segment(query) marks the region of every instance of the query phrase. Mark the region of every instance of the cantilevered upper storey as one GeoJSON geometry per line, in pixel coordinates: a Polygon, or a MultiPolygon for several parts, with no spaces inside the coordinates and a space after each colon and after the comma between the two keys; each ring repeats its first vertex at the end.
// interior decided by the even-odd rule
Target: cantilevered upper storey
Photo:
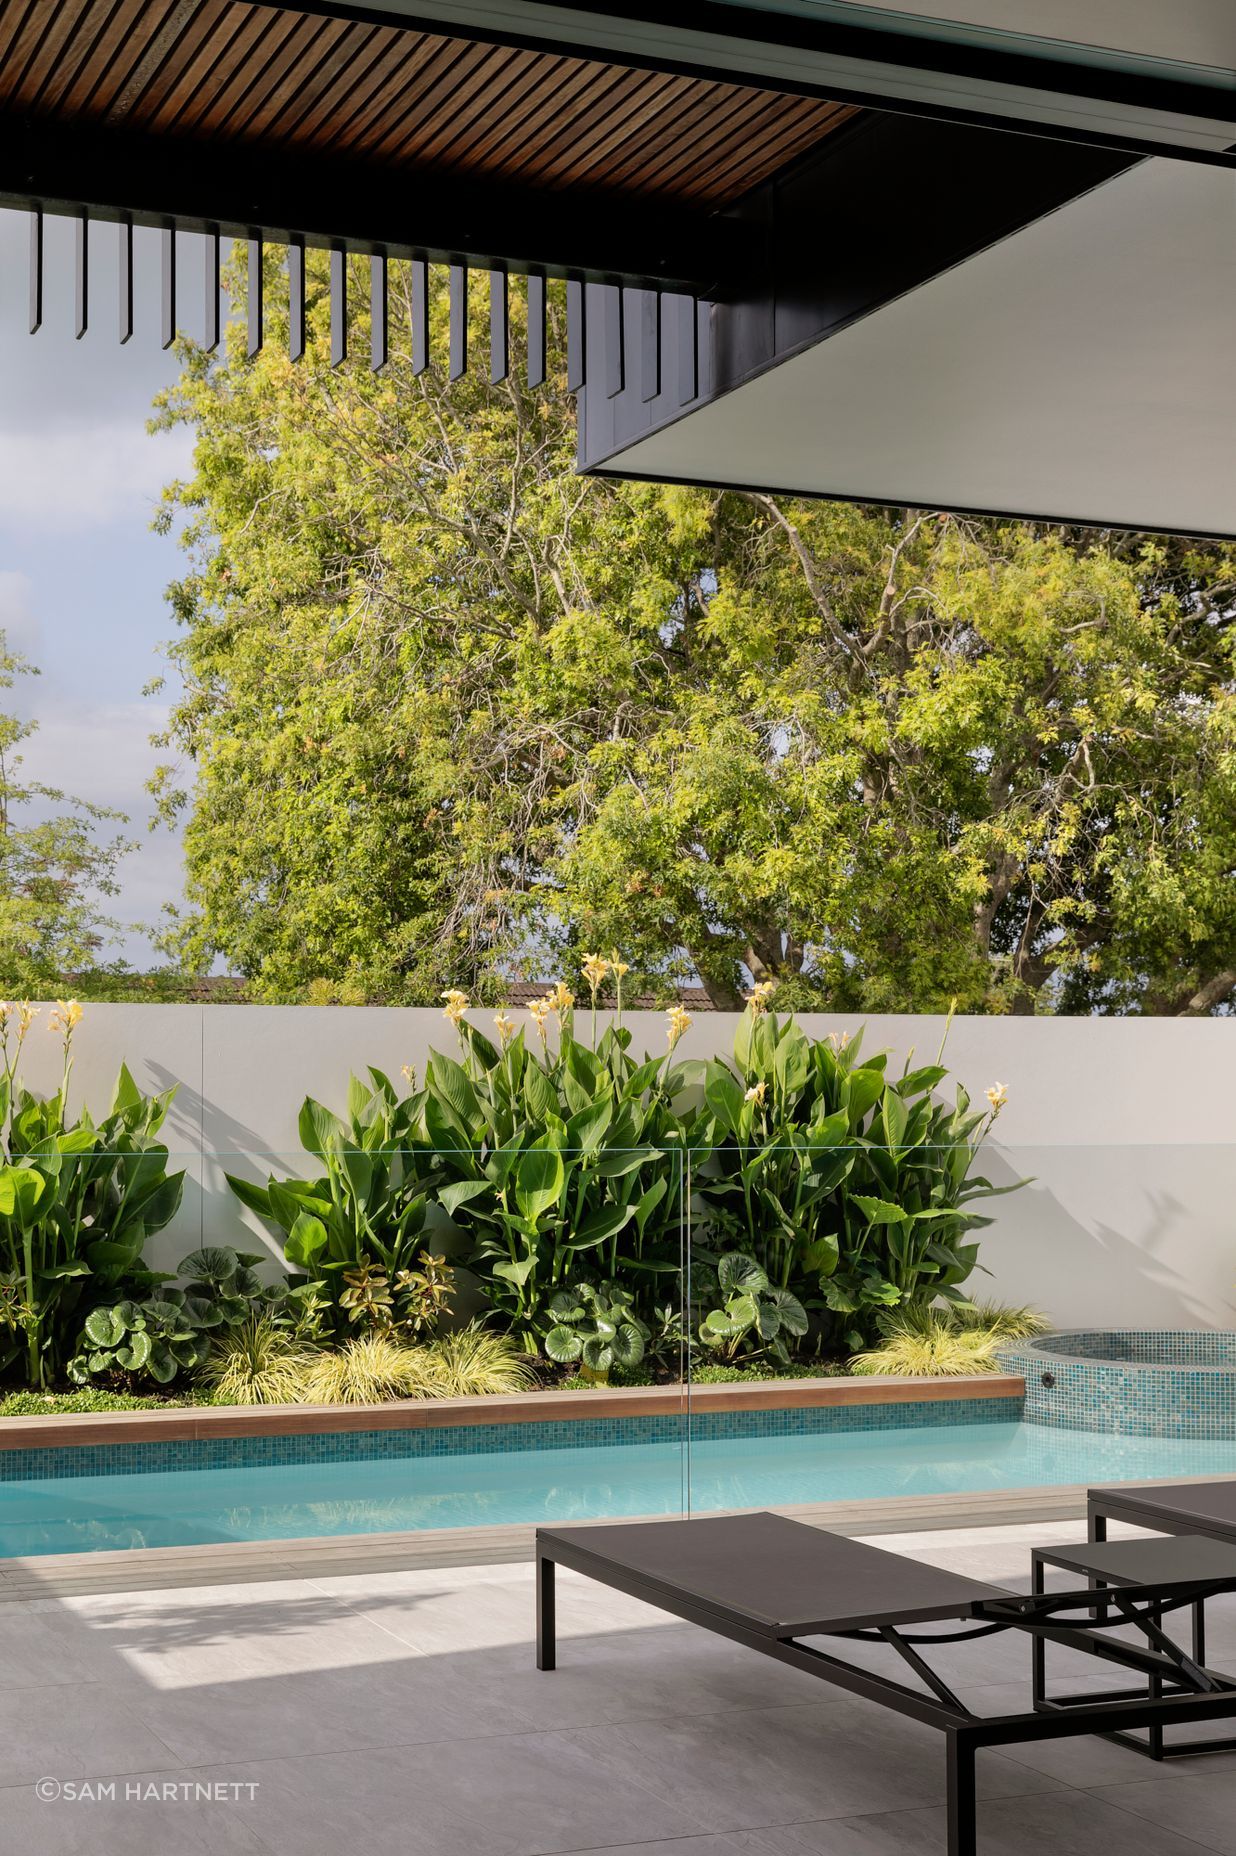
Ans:
{"type": "Polygon", "coordinates": [[[0,0],[0,203],[99,221],[311,245],[491,272],[498,342],[509,274],[571,280],[582,467],[607,472],[1212,533],[1236,533],[1236,10],[1225,0],[793,0],[702,0],[597,8],[535,0],[373,0],[366,6],[243,0],[0,0]]]}

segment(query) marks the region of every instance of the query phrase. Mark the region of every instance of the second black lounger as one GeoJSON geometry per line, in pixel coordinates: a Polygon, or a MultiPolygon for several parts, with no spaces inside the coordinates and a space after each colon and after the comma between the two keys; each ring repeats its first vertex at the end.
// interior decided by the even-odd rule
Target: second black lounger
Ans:
{"type": "Polygon", "coordinates": [[[1160,1629],[1163,1614],[1236,1586],[1236,1556],[1229,1575],[1198,1582],[1052,1594],[1017,1594],[768,1512],[736,1516],[537,1530],[537,1663],[544,1671],[555,1668],[554,1575],[558,1563],[945,1733],[949,1856],[976,1856],[974,1764],[979,1748],[1236,1715],[1236,1682],[1197,1665],[1160,1629]],[[1148,1685],[1145,1697],[998,1716],[975,1716],[925,1659],[931,1645],[1009,1629],[1065,1644],[1137,1672],[1148,1685]],[[805,1639],[881,1641],[900,1659],[916,1685],[855,1665],[805,1639]],[[959,1628],[923,1635],[906,1627],[950,1621],[959,1628]],[[1142,1641],[1113,1636],[1111,1629],[1133,1625],[1142,1641]]]}

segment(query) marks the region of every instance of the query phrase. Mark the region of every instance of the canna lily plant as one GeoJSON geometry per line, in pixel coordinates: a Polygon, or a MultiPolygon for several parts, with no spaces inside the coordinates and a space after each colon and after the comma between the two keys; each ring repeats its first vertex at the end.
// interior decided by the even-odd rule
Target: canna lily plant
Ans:
{"type": "Polygon", "coordinates": [[[312,1098],[305,1098],[298,1121],[302,1147],[320,1163],[323,1171],[312,1180],[268,1177],[265,1187],[228,1174],[229,1185],[238,1198],[283,1234],[284,1255],[306,1296],[323,1309],[338,1336],[353,1331],[359,1310],[367,1325],[382,1329],[390,1323],[380,1312],[391,1304],[390,1285],[402,1283],[424,1246],[427,1207],[425,1142],[420,1095],[401,1099],[389,1077],[371,1067],[368,1084],[349,1078],[346,1120],[338,1117],[312,1098]]]}
{"type": "Polygon", "coordinates": [[[862,1057],[860,1036],[811,1040],[794,1021],[770,1012],[768,984],[753,993],[735,1039],[733,1063],[710,1061],[705,1084],[712,1151],[701,1167],[700,1194],[713,1243],[754,1255],[773,1285],[793,1291],[853,1348],[865,1345],[882,1311],[936,1300],[963,1300],[961,1286],[977,1266],[978,1248],[969,1235],[992,1221],[970,1209],[973,1202],[1008,1190],[973,1172],[980,1146],[1008,1096],[1000,1085],[988,1093],[989,1109],[976,1112],[960,1085],[950,1105],[934,1095],[948,1073],[939,1060],[889,1078],[885,1053],[862,1057]]]}
{"type": "Polygon", "coordinates": [[[651,1313],[662,1278],[681,1271],[687,1164],[698,1114],[683,1101],[700,1067],[675,1060],[675,1048],[691,1022],[679,1006],[669,1012],[665,1053],[637,1060],[619,1013],[598,1039],[594,1030],[599,985],[612,973],[620,986],[625,965],[590,954],[583,970],[593,998],[593,1040],[576,1037],[573,994],[561,983],[530,1007],[531,1035],[500,1014],[496,1045],[468,1020],[463,994],[446,995],[446,1013],[460,1037],[460,1058],[433,1052],[420,1102],[425,1134],[432,1150],[436,1200],[469,1242],[466,1261],[496,1312],[533,1347],[562,1324],[557,1298],[583,1281],[623,1283],[637,1308],[651,1313]]]}
{"type": "Polygon", "coordinates": [[[20,1361],[30,1386],[45,1386],[62,1376],[84,1313],[124,1284],[146,1289],[161,1279],[141,1264],[146,1239],[169,1224],[181,1202],[183,1173],[168,1174],[168,1148],[157,1139],[175,1091],[146,1096],[123,1065],[108,1115],[97,1125],[86,1108],[71,1122],[67,1110],[73,1036],[83,1011],[75,1001],[60,1002],[51,1016],[50,1029],[62,1039],[63,1063],[60,1088],[50,1099],[38,1098],[21,1084],[18,1072],[23,1049],[39,1013],[29,1005],[0,1008],[0,1369],[20,1361]]]}

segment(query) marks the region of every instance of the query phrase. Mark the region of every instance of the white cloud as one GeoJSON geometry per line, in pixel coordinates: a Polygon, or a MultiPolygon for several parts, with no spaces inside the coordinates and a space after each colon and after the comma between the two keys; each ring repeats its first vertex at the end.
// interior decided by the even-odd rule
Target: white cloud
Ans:
{"type": "Polygon", "coordinates": [[[83,430],[0,431],[0,518],[8,528],[49,530],[58,534],[109,523],[127,515],[148,519],[164,484],[190,468],[191,439],[187,431],[151,438],[135,420],[91,426],[83,430]]]}
{"type": "Polygon", "coordinates": [[[42,631],[32,608],[32,586],[29,576],[21,571],[1,570],[0,575],[0,628],[10,649],[31,659],[37,656],[42,631]]]}

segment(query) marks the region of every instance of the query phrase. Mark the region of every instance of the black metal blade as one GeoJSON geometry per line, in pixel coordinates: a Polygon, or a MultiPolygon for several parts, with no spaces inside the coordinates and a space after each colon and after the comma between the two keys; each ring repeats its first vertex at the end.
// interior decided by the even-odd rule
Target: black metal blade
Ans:
{"type": "Polygon", "coordinates": [[[341,365],[347,359],[348,347],[347,264],[347,251],[335,246],[330,253],[330,363],[333,368],[341,365]]]}
{"type": "Polygon", "coordinates": [[[264,301],[263,246],[261,239],[255,236],[250,238],[248,246],[247,281],[247,332],[246,351],[248,358],[252,359],[260,352],[264,341],[264,301]]]}
{"type": "Polygon", "coordinates": [[[118,331],[120,344],[124,346],[131,338],[133,331],[133,229],[131,221],[121,220],[118,224],[118,331]]]}
{"type": "Polygon", "coordinates": [[[490,372],[491,384],[499,384],[507,378],[509,373],[509,287],[507,273],[495,270],[490,272],[490,372]]]}
{"type": "Polygon", "coordinates": [[[177,302],[176,297],[176,237],[174,225],[161,228],[161,347],[166,350],[171,347],[176,337],[177,302]]]}
{"type": "Polygon", "coordinates": [[[544,382],[546,373],[546,290],[544,277],[538,274],[529,274],[527,281],[527,383],[530,388],[540,387],[544,382]]]}
{"type": "Polygon", "coordinates": [[[203,343],[206,353],[216,352],[220,338],[220,234],[216,228],[204,234],[204,273],[203,292],[204,328],[203,343]]]}
{"type": "Polygon", "coordinates": [[[371,326],[370,363],[372,371],[378,372],[386,365],[388,358],[388,261],[385,253],[373,253],[370,262],[370,322],[371,326]]]}
{"type": "Polygon", "coordinates": [[[34,208],[30,215],[29,266],[29,326],[31,334],[36,333],[41,326],[43,313],[43,214],[41,208],[34,208]]]}
{"type": "Polygon", "coordinates": [[[425,372],[429,364],[430,353],[429,336],[429,309],[428,264],[425,260],[413,259],[410,268],[412,348],[412,364],[414,376],[425,372]]]}
{"type": "Polygon", "coordinates": [[[468,275],[466,267],[452,264],[449,268],[449,309],[450,319],[448,379],[453,382],[466,374],[468,358],[468,275]]]}
{"type": "Polygon", "coordinates": [[[289,244],[287,254],[289,285],[289,358],[296,362],[304,357],[306,344],[305,277],[305,250],[303,240],[294,237],[289,244]]]}
{"type": "Polygon", "coordinates": [[[85,334],[88,326],[89,312],[89,220],[87,211],[83,210],[75,217],[74,238],[74,272],[75,280],[74,293],[75,339],[80,340],[85,334]]]}

